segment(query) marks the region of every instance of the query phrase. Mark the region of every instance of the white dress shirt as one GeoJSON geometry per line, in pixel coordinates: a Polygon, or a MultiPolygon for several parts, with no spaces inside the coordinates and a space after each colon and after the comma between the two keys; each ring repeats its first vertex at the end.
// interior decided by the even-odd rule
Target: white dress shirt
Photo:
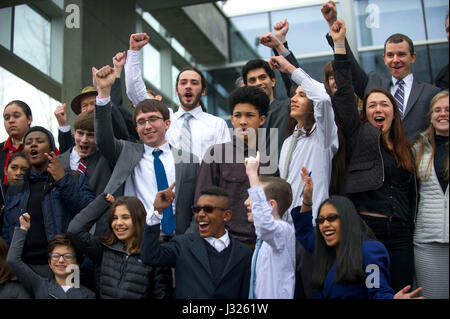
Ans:
{"type": "MultiPolygon", "coordinates": [[[[153,163],[154,157],[152,153],[155,148],[144,145],[145,151],[143,157],[135,167],[133,173],[126,179],[124,194],[126,196],[133,196],[139,198],[142,202],[147,212],[153,212],[153,203],[158,191],[154,165],[153,163]]],[[[168,186],[172,185],[175,180],[175,165],[173,156],[169,145],[167,142],[158,148],[163,151],[159,157],[164,166],[167,178],[168,186]]],[[[172,204],[174,215],[175,213],[175,199],[172,204]]],[[[175,192],[175,187],[172,191],[175,192]]]]}
{"type": "MultiPolygon", "coordinates": [[[[412,88],[413,80],[414,80],[413,75],[411,72],[410,74],[403,78],[402,80],[405,82],[403,86],[404,88],[404,104],[403,108],[404,112],[406,112],[407,104],[412,88]]],[[[396,84],[399,79],[397,79],[394,77],[392,77],[392,84],[390,90],[391,94],[394,96],[398,88],[398,85],[396,84]]]]}
{"type": "MultiPolygon", "coordinates": [[[[194,116],[189,122],[191,133],[191,152],[198,157],[200,161],[209,147],[215,144],[225,143],[231,141],[230,131],[224,119],[205,112],[204,113],[200,105],[188,112],[194,116]]],[[[129,98],[132,102],[134,106],[141,101],[149,98],[146,91],[145,84],[142,77],[139,61],[139,51],[132,50],[128,50],[125,66],[125,73],[126,91],[129,98]]],[[[180,134],[184,119],[182,115],[187,112],[180,107],[176,113],[170,112],[171,125],[166,133],[167,140],[173,146],[180,149],[180,134]]]]}
{"type": "MultiPolygon", "coordinates": [[[[248,189],[252,205],[252,211],[254,219],[255,232],[258,238],[263,240],[256,262],[254,294],[255,299],[293,299],[294,295],[295,285],[296,255],[295,244],[296,240],[294,227],[285,221],[280,219],[274,219],[272,212],[272,207],[267,200],[262,186],[248,189]]],[[[252,259],[256,257],[253,255],[252,259]]]]}
{"type": "MultiPolygon", "coordinates": [[[[301,176],[301,169],[304,165],[308,171],[312,171],[311,176],[314,184],[313,199],[313,212],[314,220],[317,216],[318,208],[323,201],[329,197],[329,186],[331,178],[332,160],[339,147],[337,128],[334,119],[334,112],[332,108],[330,97],[326,92],[324,85],[314,80],[299,67],[292,73],[292,80],[303,88],[308,98],[312,100],[314,105],[315,129],[313,133],[308,137],[303,134],[299,134],[296,144],[291,157],[288,174],[286,181],[291,184],[293,195],[293,202],[287,213],[282,218],[292,224],[292,218],[290,214],[291,209],[297,206],[301,205],[303,199],[301,195],[303,188],[303,182],[301,176]]],[[[284,176],[284,171],[286,156],[292,138],[292,134],[284,142],[280,153],[279,168],[280,176],[284,176]]]]}
{"type": "Polygon", "coordinates": [[[70,155],[70,166],[71,170],[76,171],[77,171],[81,158],[77,152],[76,151],[74,146],[73,148],[70,155]]]}

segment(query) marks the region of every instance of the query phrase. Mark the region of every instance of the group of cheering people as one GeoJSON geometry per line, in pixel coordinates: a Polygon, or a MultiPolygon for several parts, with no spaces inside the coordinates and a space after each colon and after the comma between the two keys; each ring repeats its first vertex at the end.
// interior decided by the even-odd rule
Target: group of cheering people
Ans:
{"type": "Polygon", "coordinates": [[[409,69],[416,57],[412,42],[406,35],[394,34],[386,40],[383,58],[392,78],[387,79],[373,72],[367,74],[359,66],[348,46],[344,20],[338,20],[335,2],[329,1],[322,6],[322,13],[330,28],[327,38],[334,51],[334,60],[325,66],[325,83],[316,82],[303,70],[287,47],[286,36],[289,26],[287,20],[276,23],[273,33],[261,35],[260,42],[275,51],[269,61],[251,60],[242,69],[242,80],[228,98],[234,134],[230,135],[225,121],[206,112],[200,98],[206,94],[206,81],[201,72],[191,67],[181,70],[177,77],[176,90],[181,106],[175,113],[153,92],[145,88],[139,64],[140,49],[150,41],[145,33],[131,34],[129,51],[116,54],[113,59],[114,67],[93,68],[93,87],[88,87],[72,101],[72,110],[77,114],[72,131],[67,124],[65,103],[54,111],[60,125],[57,149],[52,133],[42,126],[32,126],[32,112],[24,101],[16,100],[6,105],[3,112],[4,124],[9,137],[1,146],[2,180],[2,201],[0,249],[0,298],[73,299],[113,298],[154,299],[186,298],[276,299],[311,298],[336,299],[448,298],[448,232],[449,122],[448,65],[444,89],[417,81],[409,69]],[[280,71],[291,99],[279,101],[274,96],[275,70],[280,71]],[[134,107],[133,115],[122,105],[120,77],[125,68],[126,92],[134,107]],[[261,141],[271,149],[281,150],[275,156],[265,156],[259,148],[261,141]],[[279,163],[274,174],[263,174],[273,158],[279,163]]]}

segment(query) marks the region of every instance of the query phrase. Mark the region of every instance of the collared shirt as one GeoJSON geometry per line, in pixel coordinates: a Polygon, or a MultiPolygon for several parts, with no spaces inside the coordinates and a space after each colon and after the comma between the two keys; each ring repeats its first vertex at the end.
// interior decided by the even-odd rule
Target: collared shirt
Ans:
{"type": "Polygon", "coordinates": [[[15,153],[19,152],[23,152],[24,146],[23,142],[17,149],[13,145],[12,139],[9,135],[8,137],[4,144],[2,151],[6,153],[6,157],[5,162],[3,169],[3,184],[7,184],[7,177],[5,172],[5,168],[6,168],[9,162],[10,157],[15,153]]]}
{"type": "MultiPolygon", "coordinates": [[[[294,227],[285,221],[280,219],[274,219],[272,212],[272,207],[268,202],[262,186],[248,189],[249,196],[252,203],[252,211],[254,219],[255,230],[257,237],[263,240],[256,262],[254,294],[255,298],[260,299],[293,299],[295,287],[295,272],[296,266],[295,231],[294,227]]],[[[285,214],[289,214],[288,210],[285,214]]]]}
{"type": "MultiPolygon", "coordinates": [[[[404,111],[406,111],[406,109],[408,101],[412,88],[414,78],[412,73],[411,73],[402,79],[405,83],[403,84],[404,90],[404,111]]],[[[394,77],[392,77],[391,82],[392,80],[392,84],[390,90],[391,94],[394,96],[398,88],[397,81],[401,79],[397,79],[394,77]]]]}
{"type": "MultiPolygon", "coordinates": [[[[124,194],[126,196],[133,196],[139,198],[148,212],[153,212],[153,203],[158,191],[154,165],[154,157],[152,153],[155,148],[148,146],[144,144],[145,151],[143,157],[136,166],[132,174],[126,179],[124,194]]],[[[159,157],[164,166],[167,178],[168,186],[172,185],[175,180],[175,165],[173,155],[168,142],[157,148],[163,151],[159,157]]],[[[172,204],[174,215],[175,213],[175,200],[172,204]]],[[[175,193],[175,188],[173,190],[175,193]]]]}
{"type": "MultiPolygon", "coordinates": [[[[211,237],[204,238],[206,241],[220,253],[222,251],[230,245],[230,238],[227,230],[225,230],[225,234],[219,238],[211,237]]],[[[147,213],[146,222],[148,226],[153,226],[157,224],[162,223],[161,222],[163,215],[158,213],[157,211],[153,211],[153,208],[151,211],[147,211],[147,213]]]]}
{"type": "MultiPolygon", "coordinates": [[[[301,195],[303,188],[303,184],[301,176],[301,169],[304,165],[308,171],[312,171],[311,176],[314,182],[313,203],[313,220],[317,217],[318,208],[323,201],[329,197],[329,186],[331,178],[332,164],[332,160],[339,147],[339,143],[336,125],[334,119],[334,113],[329,96],[326,92],[324,85],[314,80],[299,67],[292,73],[292,80],[304,89],[308,98],[312,100],[314,105],[314,115],[316,122],[313,127],[314,131],[308,138],[305,134],[299,134],[295,147],[292,154],[286,181],[291,185],[293,194],[293,202],[288,212],[293,208],[301,205],[303,199],[301,195]]],[[[284,172],[286,157],[292,137],[292,134],[284,142],[281,151],[279,165],[280,176],[284,176],[284,172]]],[[[292,224],[292,219],[290,213],[287,213],[282,218],[292,224]]],[[[304,132],[303,128],[299,129],[304,132]]]]}
{"type": "MultiPolygon", "coordinates": [[[[201,160],[209,147],[213,145],[231,141],[231,137],[229,129],[225,121],[221,118],[202,111],[201,106],[198,106],[194,109],[188,111],[194,116],[189,122],[191,131],[191,137],[192,147],[191,152],[201,160]]],[[[141,101],[149,98],[147,94],[145,84],[143,80],[140,68],[139,57],[140,51],[128,50],[126,62],[124,67],[125,71],[126,89],[127,94],[134,106],[141,101]]],[[[181,106],[178,111],[174,113],[170,112],[171,124],[166,134],[168,142],[173,146],[180,149],[180,134],[184,119],[182,116],[185,112],[181,106]]]]}
{"type": "MultiPolygon", "coordinates": [[[[231,141],[230,135],[230,131],[225,121],[221,118],[212,115],[203,111],[200,105],[188,112],[193,116],[189,121],[189,124],[191,132],[191,152],[201,159],[202,159],[205,153],[210,146],[231,141]]],[[[170,144],[179,149],[181,149],[180,143],[182,128],[184,121],[184,114],[187,113],[184,109],[180,107],[177,112],[175,112],[171,118],[171,124],[166,134],[168,140],[170,144]]]]}
{"type": "Polygon", "coordinates": [[[70,157],[70,166],[71,170],[76,171],[77,171],[81,158],[75,149],[75,147],[74,147],[71,152],[70,157]]]}

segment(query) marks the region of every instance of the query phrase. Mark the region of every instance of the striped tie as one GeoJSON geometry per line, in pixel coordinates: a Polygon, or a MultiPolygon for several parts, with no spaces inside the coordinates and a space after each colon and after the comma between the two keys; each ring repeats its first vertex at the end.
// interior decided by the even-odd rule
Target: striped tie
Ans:
{"type": "Polygon", "coordinates": [[[85,159],[80,159],[79,165],[78,166],[77,171],[83,174],[85,174],[87,169],[87,165],[85,159]]]}
{"type": "Polygon", "coordinates": [[[398,80],[396,84],[398,87],[397,91],[395,93],[394,97],[396,101],[398,108],[399,111],[401,115],[402,120],[404,116],[404,86],[403,88],[404,81],[402,80],[398,80]]]}
{"type": "Polygon", "coordinates": [[[189,121],[193,116],[189,113],[187,112],[183,114],[184,120],[180,133],[180,147],[183,151],[187,152],[191,152],[191,132],[190,128],[189,121]]]}

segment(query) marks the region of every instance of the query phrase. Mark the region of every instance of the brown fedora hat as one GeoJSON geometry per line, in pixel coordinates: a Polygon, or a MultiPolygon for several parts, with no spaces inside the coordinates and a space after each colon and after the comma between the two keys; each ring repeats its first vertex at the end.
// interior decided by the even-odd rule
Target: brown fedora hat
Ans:
{"type": "Polygon", "coordinates": [[[81,94],[77,95],[72,101],[71,103],[71,107],[74,113],[77,115],[81,113],[81,99],[85,96],[92,95],[96,95],[98,94],[96,90],[93,86],[87,86],[83,88],[81,94]]]}

